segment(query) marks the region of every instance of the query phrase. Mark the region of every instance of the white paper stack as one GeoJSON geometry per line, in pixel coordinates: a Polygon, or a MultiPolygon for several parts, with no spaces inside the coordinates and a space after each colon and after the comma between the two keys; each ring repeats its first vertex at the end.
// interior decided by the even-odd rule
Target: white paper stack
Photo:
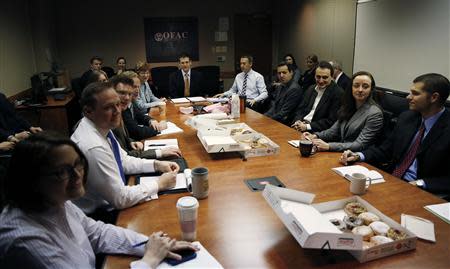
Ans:
{"type": "Polygon", "coordinates": [[[189,103],[190,101],[186,98],[182,97],[184,98],[174,98],[170,100],[175,104],[184,103],[189,103]]]}
{"type": "Polygon", "coordinates": [[[332,170],[341,176],[349,180],[349,176],[354,173],[360,173],[371,179],[371,184],[376,184],[385,182],[384,178],[383,177],[379,172],[372,170],[369,171],[366,167],[359,165],[354,165],[350,166],[347,166],[332,168],[332,170]]]}
{"type": "Polygon", "coordinates": [[[163,135],[177,133],[183,132],[183,130],[173,123],[171,122],[167,122],[167,126],[168,128],[164,130],[162,130],[158,136],[163,135]]]}

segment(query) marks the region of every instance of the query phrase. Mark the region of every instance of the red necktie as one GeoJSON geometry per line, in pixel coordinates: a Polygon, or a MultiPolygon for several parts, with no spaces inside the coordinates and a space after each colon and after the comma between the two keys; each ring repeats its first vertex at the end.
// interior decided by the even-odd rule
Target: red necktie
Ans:
{"type": "Polygon", "coordinates": [[[416,138],[410,147],[409,151],[407,153],[402,161],[394,170],[392,174],[397,177],[402,178],[405,173],[412,163],[416,157],[417,152],[421,143],[425,131],[425,127],[423,122],[419,130],[418,134],[416,138]]]}

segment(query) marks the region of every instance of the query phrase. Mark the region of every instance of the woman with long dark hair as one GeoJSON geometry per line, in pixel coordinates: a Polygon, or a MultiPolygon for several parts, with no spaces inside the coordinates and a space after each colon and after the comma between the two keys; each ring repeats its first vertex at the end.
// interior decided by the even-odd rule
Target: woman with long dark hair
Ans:
{"type": "Polygon", "coordinates": [[[348,149],[354,151],[360,151],[366,148],[370,145],[374,143],[383,126],[383,115],[381,110],[374,100],[373,95],[376,87],[374,78],[369,72],[363,71],[355,73],[352,77],[352,81],[351,88],[345,89],[341,108],[338,111],[338,120],[328,129],[314,134],[304,133],[305,138],[312,140],[317,147],[319,151],[343,151],[348,149]]]}
{"type": "Polygon", "coordinates": [[[301,71],[298,67],[296,63],[296,61],[293,55],[289,53],[282,58],[288,64],[292,65],[293,73],[293,78],[291,79],[297,83],[299,83],[301,76],[301,71]]]}

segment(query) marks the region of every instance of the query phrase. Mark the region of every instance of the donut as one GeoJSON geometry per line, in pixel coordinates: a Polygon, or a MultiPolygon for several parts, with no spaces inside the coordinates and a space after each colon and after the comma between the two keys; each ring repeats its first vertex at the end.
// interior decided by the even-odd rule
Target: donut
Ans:
{"type": "Polygon", "coordinates": [[[365,250],[374,246],[376,245],[372,242],[363,241],[362,243],[363,249],[364,250],[365,250]]]}
{"type": "Polygon", "coordinates": [[[394,241],[390,238],[383,236],[378,235],[374,236],[370,238],[370,242],[375,244],[376,245],[384,244],[387,243],[392,242],[394,241]]]}
{"type": "Polygon", "coordinates": [[[390,228],[386,223],[379,221],[375,221],[369,224],[369,225],[372,229],[376,235],[380,235],[385,236],[390,228]]]}
{"type": "Polygon", "coordinates": [[[358,202],[351,202],[347,204],[346,205],[344,209],[345,213],[349,216],[357,216],[362,213],[365,212],[367,212],[366,208],[360,203],[358,202]]]}
{"type": "Polygon", "coordinates": [[[387,232],[387,237],[391,238],[393,240],[398,240],[405,239],[407,236],[405,232],[392,228],[390,228],[387,232]]]}
{"type": "Polygon", "coordinates": [[[332,219],[329,221],[339,229],[339,230],[344,231],[346,229],[346,225],[345,224],[342,220],[338,219],[332,219]]]}
{"type": "Polygon", "coordinates": [[[378,216],[370,212],[364,212],[358,215],[358,217],[362,219],[365,225],[369,225],[371,223],[375,221],[379,221],[381,219],[378,216]]]}
{"type": "Polygon", "coordinates": [[[345,216],[343,220],[347,228],[347,229],[351,230],[356,227],[359,226],[361,226],[363,223],[362,219],[359,218],[355,216],[345,216]]]}
{"type": "Polygon", "coordinates": [[[359,226],[352,229],[352,233],[355,234],[363,236],[363,240],[365,241],[369,241],[372,236],[374,235],[372,230],[369,226],[361,225],[363,226],[359,226]]]}

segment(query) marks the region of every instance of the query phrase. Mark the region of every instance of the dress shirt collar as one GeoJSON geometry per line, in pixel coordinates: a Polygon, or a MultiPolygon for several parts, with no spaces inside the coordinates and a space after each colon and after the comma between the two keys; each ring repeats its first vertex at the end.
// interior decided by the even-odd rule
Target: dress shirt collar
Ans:
{"type": "Polygon", "coordinates": [[[336,77],[335,81],[338,82],[339,78],[342,76],[343,72],[341,71],[339,75],[336,77]]]}
{"type": "Polygon", "coordinates": [[[185,78],[186,74],[187,74],[190,79],[191,71],[191,69],[189,69],[188,72],[183,71],[185,70],[181,70],[182,72],[183,78],[185,78]]]}
{"type": "Polygon", "coordinates": [[[443,113],[444,113],[445,109],[444,107],[443,109],[434,115],[426,119],[422,118],[422,122],[424,123],[426,130],[427,131],[431,130],[431,129],[443,113]]]}

